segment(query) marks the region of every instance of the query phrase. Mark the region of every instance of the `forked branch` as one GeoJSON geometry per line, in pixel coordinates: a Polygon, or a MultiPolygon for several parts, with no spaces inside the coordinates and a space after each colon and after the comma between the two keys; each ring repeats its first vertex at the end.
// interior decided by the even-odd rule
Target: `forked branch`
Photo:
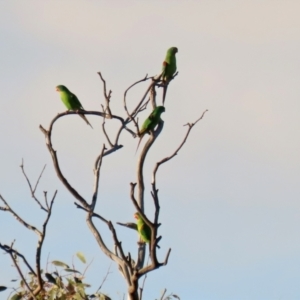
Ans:
{"type": "MultiPolygon", "coordinates": [[[[46,235],[46,229],[51,216],[53,204],[57,194],[56,190],[48,207],[47,201],[46,200],[47,208],[42,209],[48,213],[42,227],[42,232],[35,227],[24,221],[10,206],[4,198],[0,194],[0,198],[5,205],[2,210],[10,212],[23,226],[30,230],[34,231],[38,236],[38,243],[37,243],[35,259],[36,265],[36,269],[35,272],[26,259],[23,255],[13,248],[14,243],[10,246],[0,244],[0,248],[2,249],[10,255],[17,270],[29,292],[32,298],[30,299],[36,299],[36,297],[40,292],[43,288],[44,282],[41,276],[41,263],[40,265],[42,248],[46,235]],[[23,262],[32,273],[37,279],[38,284],[36,290],[31,290],[26,280],[24,275],[21,270],[18,264],[17,257],[22,258],[23,262]]],[[[21,168],[25,177],[30,188],[31,194],[34,199],[41,205],[37,198],[35,194],[36,189],[41,178],[45,167],[43,169],[40,175],[34,188],[33,189],[30,181],[25,172],[24,168],[23,161],[22,162],[21,168]]],[[[46,192],[44,192],[45,197],[47,198],[46,192]]]]}
{"type": "Polygon", "coordinates": [[[103,111],[106,112],[107,110],[108,116],[107,118],[112,118],[112,115],[109,104],[110,104],[110,100],[112,91],[110,89],[107,95],[106,84],[106,82],[102,76],[101,72],[98,72],[98,76],[99,75],[101,80],[103,83],[103,92],[106,103],[106,109],[103,111]]]}
{"type": "Polygon", "coordinates": [[[32,198],[37,202],[41,209],[47,212],[47,208],[45,208],[37,198],[35,194],[37,187],[41,178],[46,167],[46,164],[43,168],[40,174],[34,187],[33,189],[32,186],[26,173],[24,167],[24,162],[22,158],[22,162],[20,166],[20,167],[25,178],[28,184],[31,194],[32,198]]]}
{"type": "Polygon", "coordinates": [[[200,118],[199,118],[193,123],[188,123],[185,125],[183,126],[188,126],[188,129],[184,138],[182,142],[172,155],[169,156],[156,163],[156,165],[153,171],[152,180],[152,184],[155,190],[156,190],[156,174],[160,165],[170,160],[175,156],[176,156],[185,143],[190,133],[190,132],[194,125],[195,125],[201,120],[202,120],[205,114],[208,110],[205,110],[202,114],[200,118]]]}

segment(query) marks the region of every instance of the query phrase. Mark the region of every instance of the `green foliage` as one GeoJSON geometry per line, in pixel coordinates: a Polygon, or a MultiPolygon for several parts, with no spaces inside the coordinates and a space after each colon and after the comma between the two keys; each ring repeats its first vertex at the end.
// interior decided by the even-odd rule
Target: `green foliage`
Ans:
{"type": "Polygon", "coordinates": [[[163,299],[166,300],[177,299],[181,300],[180,299],[177,295],[173,294],[170,295],[163,299]]]}
{"type": "Polygon", "coordinates": [[[78,271],[73,269],[67,268],[63,270],[67,271],[65,272],[76,273],[82,274],[78,271]]]}
{"type": "MultiPolygon", "coordinates": [[[[98,300],[112,300],[108,296],[102,293],[96,293],[89,295],[86,292],[86,288],[91,286],[84,282],[84,275],[79,271],[70,268],[66,263],[55,260],[50,263],[57,269],[56,266],[60,269],[50,273],[46,272],[43,279],[44,283],[43,288],[36,296],[36,300],[91,300],[89,299],[98,300]]],[[[23,280],[20,280],[20,287],[14,291],[18,291],[9,299],[11,300],[30,299],[30,294],[26,285],[23,280]]],[[[26,278],[26,283],[33,292],[38,289],[38,280],[36,276],[29,272],[26,278]]],[[[77,256],[84,264],[86,261],[84,255],[78,251],[77,256]]],[[[0,285],[0,292],[5,290],[8,288],[0,285]]]]}
{"type": "Polygon", "coordinates": [[[11,300],[18,300],[22,299],[22,294],[16,294],[9,299],[11,300]]]}
{"type": "Polygon", "coordinates": [[[55,266],[66,267],[64,268],[68,268],[70,267],[66,264],[60,261],[52,261],[52,265],[53,263],[55,266]]]}
{"type": "Polygon", "coordinates": [[[86,263],[86,260],[83,254],[84,253],[78,252],[76,254],[79,259],[84,263],[86,263]]]}

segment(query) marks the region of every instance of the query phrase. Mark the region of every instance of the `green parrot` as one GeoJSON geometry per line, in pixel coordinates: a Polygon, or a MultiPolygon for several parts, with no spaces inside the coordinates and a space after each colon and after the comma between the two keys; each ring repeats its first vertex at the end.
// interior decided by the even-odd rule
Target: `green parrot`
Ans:
{"type": "Polygon", "coordinates": [[[162,75],[161,77],[164,84],[163,95],[163,105],[164,105],[167,89],[168,84],[170,80],[171,80],[177,69],[176,60],[176,56],[175,56],[178,51],[178,48],[176,47],[172,47],[168,49],[165,60],[164,60],[162,68],[162,75]]]}
{"type": "Polygon", "coordinates": [[[137,211],[134,215],[135,219],[137,219],[137,229],[142,240],[146,243],[150,243],[151,237],[151,229],[144,221],[138,212],[137,211]]]}
{"type": "Polygon", "coordinates": [[[161,119],[161,117],[160,119],[162,113],[165,112],[165,107],[163,106],[157,106],[152,112],[149,116],[144,122],[140,131],[139,137],[140,137],[136,151],[137,151],[142,139],[145,134],[151,132],[149,131],[153,131],[161,119]]]}
{"type": "MultiPolygon", "coordinates": [[[[60,94],[61,99],[63,103],[64,103],[68,110],[79,111],[84,109],[81,104],[76,95],[69,91],[68,88],[62,85],[58,85],[56,88],[56,92],[57,90],[60,94]]],[[[80,117],[89,125],[93,128],[92,126],[87,119],[84,114],[79,114],[80,117]]]]}

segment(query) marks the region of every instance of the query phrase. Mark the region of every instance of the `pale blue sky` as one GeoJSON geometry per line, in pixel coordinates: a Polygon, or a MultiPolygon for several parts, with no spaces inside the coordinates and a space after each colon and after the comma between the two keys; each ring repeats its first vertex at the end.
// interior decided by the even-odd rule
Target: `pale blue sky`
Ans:
{"type": "MultiPolygon", "coordinates": [[[[48,164],[39,191],[48,190],[50,195],[58,188],[58,194],[44,247],[43,258],[44,265],[49,252],[51,260],[59,259],[71,264],[72,255],[78,251],[84,252],[88,260],[95,259],[87,274],[87,282],[97,289],[110,263],[97,246],[85,223],[85,214],[75,209],[74,200],[56,177],[43,137],[38,128],[39,124],[46,126],[56,114],[65,110],[55,90],[56,85],[63,84],[76,94],[86,109],[99,110],[103,99],[100,81],[96,72],[101,71],[113,91],[112,110],[124,116],[122,98],[124,90],[133,82],[147,74],[158,74],[167,48],[176,45],[179,49],[177,56],[179,75],[170,86],[166,103],[165,128],[148,157],[145,176],[149,183],[152,169],[156,161],[172,153],[181,141],[186,129],[182,125],[198,118],[205,109],[210,109],[203,120],[193,129],[187,143],[178,156],[162,167],[158,174],[161,209],[161,222],[160,233],[163,237],[159,254],[162,260],[169,246],[172,250],[168,266],[149,274],[146,283],[144,300],[157,299],[164,287],[188,300],[289,300],[300,299],[300,203],[299,199],[300,151],[299,133],[300,89],[300,34],[300,1],[229,1],[68,1],[0,1],[0,136],[1,144],[0,169],[0,192],[21,215],[36,226],[41,226],[44,216],[31,199],[19,167],[22,157],[30,178],[36,178],[44,164],[48,164]]],[[[54,146],[58,153],[63,171],[70,180],[87,199],[91,198],[93,181],[92,166],[104,140],[100,130],[101,120],[93,116],[88,117],[95,129],[91,130],[78,116],[70,116],[58,122],[54,131],[54,146]]],[[[136,157],[134,153],[137,142],[124,132],[121,139],[124,148],[104,160],[101,178],[101,191],[97,211],[112,221],[133,221],[134,209],[129,198],[129,182],[135,181],[136,157]]],[[[18,224],[9,214],[0,212],[0,242],[9,243],[15,238],[17,249],[25,254],[33,262],[36,237],[18,224]]],[[[111,275],[102,289],[114,299],[121,299],[126,287],[114,264],[111,275]]],[[[0,285],[10,285],[10,279],[17,278],[8,256],[0,255],[0,285]]],[[[136,233],[119,227],[119,233],[126,251],[136,252],[136,233]]],[[[129,95],[129,103],[134,104],[142,94],[145,85],[138,88],[129,95]]],[[[110,235],[103,225],[99,223],[108,244],[112,245],[110,235]]],[[[150,216],[152,212],[152,201],[147,193],[146,206],[150,216]]],[[[112,132],[117,127],[108,123],[112,132]]]]}

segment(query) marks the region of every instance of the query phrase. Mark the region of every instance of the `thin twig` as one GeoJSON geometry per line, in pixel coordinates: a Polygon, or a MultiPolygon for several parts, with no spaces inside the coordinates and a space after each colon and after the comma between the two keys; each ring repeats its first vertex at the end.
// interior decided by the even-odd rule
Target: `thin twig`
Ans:
{"type": "Polygon", "coordinates": [[[149,103],[151,99],[151,97],[149,97],[147,101],[144,102],[136,112],[131,115],[135,118],[140,112],[141,112],[145,110],[146,110],[147,106],[149,103]]]}
{"type": "Polygon", "coordinates": [[[37,187],[41,178],[46,167],[46,164],[45,164],[37,180],[37,181],[33,190],[33,193],[35,193],[37,187]]]}
{"type": "Polygon", "coordinates": [[[155,81],[152,81],[145,93],[138,105],[136,107],[131,114],[132,115],[136,115],[140,108],[141,108],[144,101],[147,95],[151,89],[154,84],[155,86],[155,81]]]}
{"type": "Polygon", "coordinates": [[[43,286],[43,281],[41,277],[41,265],[40,267],[41,254],[43,243],[46,236],[46,233],[47,225],[50,219],[52,211],[53,204],[57,194],[57,189],[54,193],[54,194],[50,203],[50,206],[48,211],[47,216],[43,224],[43,228],[41,236],[39,238],[38,244],[36,252],[36,269],[38,281],[38,286],[37,290],[34,291],[35,296],[36,295],[39,293],[43,286]]]}
{"type": "Polygon", "coordinates": [[[24,262],[24,263],[28,268],[33,275],[36,276],[36,273],[35,272],[26,259],[25,256],[20,253],[16,250],[12,249],[11,247],[7,245],[2,245],[0,242],[0,248],[4,250],[5,252],[10,254],[10,252],[11,252],[16,255],[22,258],[24,262]]]}
{"type": "Polygon", "coordinates": [[[92,211],[94,210],[96,203],[97,200],[99,187],[100,171],[101,168],[103,155],[105,150],[106,150],[105,145],[104,143],[102,149],[100,156],[99,154],[99,156],[96,160],[94,167],[94,191],[92,199],[91,206],[90,206],[92,211]]]}
{"type": "MultiPolygon", "coordinates": [[[[98,218],[102,221],[108,225],[109,221],[104,218],[98,214],[94,212],[92,212],[92,217],[94,217],[98,218]]],[[[87,209],[82,206],[81,207],[78,203],[74,202],[74,205],[79,209],[81,209],[89,213],[91,211],[87,209]]]]}
{"type": "Polygon", "coordinates": [[[47,197],[47,191],[44,191],[44,198],[48,211],[49,209],[49,207],[47,197]]]}
{"type": "Polygon", "coordinates": [[[135,82],[126,89],[124,93],[124,108],[129,118],[131,118],[130,116],[136,111],[138,110],[140,105],[142,104],[148,93],[149,92],[152,85],[152,82],[146,91],[140,102],[136,107],[132,114],[130,114],[127,107],[126,98],[128,91],[136,85],[142,82],[149,80],[152,77],[148,77],[148,74],[146,74],[146,76],[142,79],[135,82]]]}
{"type": "MultiPolygon", "coordinates": [[[[14,264],[19,274],[27,288],[31,296],[36,300],[36,298],[33,292],[30,288],[20,268],[12,252],[9,252],[9,253],[14,264]]],[[[13,244],[10,247],[12,250],[14,242],[11,243],[13,244]]]]}
{"type": "MultiPolygon", "coordinates": [[[[139,300],[142,300],[142,297],[144,288],[145,282],[147,278],[147,274],[145,274],[142,285],[141,284],[140,291],[139,300]]],[[[147,264],[148,266],[150,256],[148,256],[147,264]]]]}
{"type": "Polygon", "coordinates": [[[202,114],[200,118],[199,118],[193,123],[189,123],[183,126],[188,126],[188,129],[186,134],[182,142],[172,155],[163,159],[157,163],[154,169],[152,177],[152,184],[155,185],[156,179],[156,174],[158,169],[160,165],[168,161],[174,157],[175,156],[176,156],[179,151],[185,143],[188,137],[190,132],[194,125],[195,125],[203,118],[205,114],[208,110],[205,110],[202,114]]]}
{"type": "Polygon", "coordinates": [[[106,274],[101,283],[99,287],[96,292],[97,294],[99,290],[100,291],[108,276],[111,272],[110,273],[111,264],[110,264],[106,274]]]}
{"type": "Polygon", "coordinates": [[[108,118],[112,119],[111,118],[112,114],[110,108],[109,103],[110,105],[110,100],[112,91],[110,90],[108,94],[107,95],[106,86],[106,82],[103,77],[101,73],[101,72],[96,73],[99,75],[101,80],[102,80],[103,84],[103,91],[104,97],[106,101],[106,110],[105,108],[104,113],[107,109],[108,113],[108,118]]]}
{"type": "MultiPolygon", "coordinates": [[[[103,153],[103,157],[108,155],[124,147],[122,146],[124,145],[116,145],[118,146],[114,146],[113,148],[107,150],[103,153]]],[[[101,156],[97,157],[100,158],[100,157],[101,156]]]]}
{"type": "Polygon", "coordinates": [[[22,160],[22,164],[20,166],[23,174],[28,184],[31,194],[32,198],[37,202],[41,209],[47,212],[47,210],[41,203],[37,198],[35,195],[35,192],[39,183],[40,180],[46,167],[46,164],[43,168],[38,178],[34,188],[32,188],[32,186],[28,177],[25,172],[23,158],[22,160]]]}
{"type": "Polygon", "coordinates": [[[115,229],[112,223],[109,220],[109,229],[111,230],[115,244],[117,247],[121,257],[123,261],[132,272],[132,268],[131,261],[127,259],[124,253],[123,249],[122,244],[118,239],[115,229]]]}
{"type": "Polygon", "coordinates": [[[91,265],[94,259],[94,257],[88,265],[87,265],[82,274],[82,276],[84,276],[86,272],[91,265]]]}
{"type": "Polygon", "coordinates": [[[2,196],[3,195],[0,195],[0,199],[3,201],[7,208],[7,212],[8,210],[16,219],[18,221],[24,226],[28,229],[32,230],[33,231],[39,236],[41,236],[42,233],[35,227],[31,225],[26,222],[20,217],[19,217],[17,213],[15,213],[5,200],[2,196]]]}
{"type": "MultiPolygon", "coordinates": [[[[111,142],[105,128],[105,124],[106,116],[103,117],[102,128],[103,132],[110,146],[111,147],[115,146],[111,143],[111,142]]],[[[103,110],[104,113],[105,111],[103,105],[101,105],[103,110]]]]}
{"type": "Polygon", "coordinates": [[[119,257],[114,253],[108,249],[102,238],[102,237],[96,228],[92,220],[93,214],[92,212],[89,212],[86,220],[87,224],[101,249],[104,253],[106,255],[111,259],[115,261],[122,269],[124,271],[123,274],[126,280],[128,285],[130,285],[131,281],[130,280],[130,276],[126,267],[127,262],[122,259],[119,257]]]}
{"type": "Polygon", "coordinates": [[[161,300],[163,300],[165,294],[167,290],[166,288],[165,288],[160,299],[161,300]]]}
{"type": "Polygon", "coordinates": [[[162,265],[167,265],[169,257],[171,252],[171,248],[170,247],[167,253],[164,261],[162,265]]]}
{"type": "MultiPolygon", "coordinates": [[[[126,98],[127,94],[130,89],[136,85],[151,78],[150,76],[149,78],[147,73],[146,76],[142,79],[137,81],[131,85],[125,90],[124,95],[123,101],[124,103],[124,108],[128,116],[127,121],[128,122],[129,120],[133,122],[136,128],[137,135],[139,135],[139,127],[137,121],[135,120],[135,116],[141,111],[144,109],[144,105],[142,105],[145,99],[151,88],[154,84],[153,82],[150,84],[141,100],[134,110],[130,114],[127,107],[126,98]]],[[[147,103],[149,101],[148,99],[147,103]]]]}

